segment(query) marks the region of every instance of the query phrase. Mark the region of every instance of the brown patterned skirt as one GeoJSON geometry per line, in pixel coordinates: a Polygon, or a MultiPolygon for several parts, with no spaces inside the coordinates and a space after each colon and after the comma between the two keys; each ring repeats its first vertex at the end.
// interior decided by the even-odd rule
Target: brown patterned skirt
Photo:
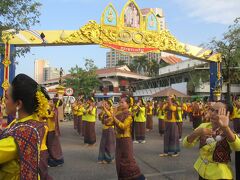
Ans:
{"type": "Polygon", "coordinates": [[[85,134],[86,122],[85,120],[82,120],[82,129],[81,133],[82,131],[82,136],[86,135],[85,134]]]}
{"type": "Polygon", "coordinates": [[[130,138],[117,138],[116,141],[116,166],[118,178],[118,180],[141,180],[146,178],[141,174],[141,173],[140,169],[137,164],[134,158],[133,153],[133,148],[132,139],[130,138]]]}
{"type": "Polygon", "coordinates": [[[164,153],[175,153],[180,152],[179,137],[178,127],[176,122],[165,122],[165,126],[164,139],[164,153]]]}
{"type": "Polygon", "coordinates": [[[77,117],[78,116],[74,115],[73,122],[74,129],[77,129],[77,117]]]}
{"type": "Polygon", "coordinates": [[[96,137],[95,126],[95,122],[90,122],[86,121],[85,123],[85,127],[84,130],[85,128],[84,137],[84,143],[89,144],[91,145],[96,143],[96,137]]]}
{"type": "Polygon", "coordinates": [[[151,115],[147,115],[147,119],[146,126],[147,129],[152,130],[153,128],[153,116],[151,115]]]}
{"type": "Polygon", "coordinates": [[[77,130],[79,134],[81,134],[82,128],[82,116],[77,116],[77,130]]]}
{"type": "Polygon", "coordinates": [[[135,137],[137,141],[145,140],[145,134],[146,130],[145,125],[147,123],[143,122],[134,122],[134,127],[135,137]]]}
{"type": "Polygon", "coordinates": [[[42,180],[51,180],[53,179],[50,175],[49,177],[48,170],[48,159],[49,155],[47,150],[43,150],[45,151],[41,151],[40,156],[39,170],[40,178],[42,180]]]}
{"type": "Polygon", "coordinates": [[[182,137],[182,134],[183,122],[177,122],[178,129],[179,135],[179,139],[183,138],[182,137]]]}
{"type": "Polygon", "coordinates": [[[102,134],[99,150],[98,160],[101,161],[106,160],[104,161],[110,162],[114,159],[115,149],[115,132],[113,128],[111,127],[107,129],[103,129],[102,134]]]}
{"type": "Polygon", "coordinates": [[[55,131],[50,131],[49,133],[48,131],[47,140],[47,145],[50,158],[54,160],[59,160],[63,159],[63,155],[61,146],[59,136],[58,137],[55,133],[55,131]]]}
{"type": "Polygon", "coordinates": [[[158,119],[158,124],[159,134],[162,135],[164,134],[165,125],[165,121],[162,119],[158,119]]]}

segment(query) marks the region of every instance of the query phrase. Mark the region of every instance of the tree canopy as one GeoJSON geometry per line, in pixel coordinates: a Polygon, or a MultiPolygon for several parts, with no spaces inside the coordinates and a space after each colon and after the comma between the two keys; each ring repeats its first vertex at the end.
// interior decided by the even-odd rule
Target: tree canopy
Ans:
{"type": "Polygon", "coordinates": [[[77,96],[81,94],[81,95],[90,96],[93,94],[95,89],[98,88],[98,87],[100,83],[97,78],[96,70],[97,68],[94,63],[94,61],[90,59],[86,59],[84,68],[82,68],[76,65],[77,66],[73,67],[69,70],[70,74],[70,77],[65,80],[65,85],[66,87],[70,87],[74,89],[74,95],[77,96]]]}
{"type": "Polygon", "coordinates": [[[230,96],[230,90],[231,84],[240,82],[240,17],[235,19],[234,24],[229,26],[227,32],[223,34],[223,38],[219,40],[215,39],[213,39],[210,43],[210,47],[215,51],[219,53],[221,53],[222,59],[222,75],[224,83],[227,85],[227,97],[229,100],[230,96]]]}
{"type": "MultiPolygon", "coordinates": [[[[15,33],[19,31],[19,30],[28,29],[32,26],[38,23],[39,23],[39,19],[40,13],[39,9],[41,5],[38,1],[34,0],[1,0],[0,3],[0,44],[2,41],[2,32],[6,30],[12,29],[15,31],[11,31],[11,33],[15,33]]],[[[22,55],[30,50],[29,49],[29,48],[19,48],[17,53],[22,55]]],[[[0,53],[2,52],[3,48],[0,49],[0,53]]]]}

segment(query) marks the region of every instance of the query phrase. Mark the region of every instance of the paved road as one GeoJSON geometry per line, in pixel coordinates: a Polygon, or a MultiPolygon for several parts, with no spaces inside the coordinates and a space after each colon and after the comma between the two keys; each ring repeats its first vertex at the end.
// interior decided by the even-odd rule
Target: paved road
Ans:
{"type": "MultiPolygon", "coordinates": [[[[63,122],[61,125],[61,133],[62,131],[61,141],[64,154],[65,163],[63,167],[51,168],[49,170],[50,173],[55,180],[117,180],[115,164],[97,164],[97,160],[100,137],[101,137],[101,124],[98,122],[96,126],[97,138],[97,142],[96,146],[91,148],[87,147],[83,144],[83,138],[78,135],[73,129],[73,122],[63,122]]],[[[157,119],[154,119],[154,131],[148,132],[146,137],[147,143],[145,144],[134,144],[134,151],[135,157],[141,169],[142,173],[144,173],[148,180],[191,180],[198,179],[197,175],[193,168],[193,164],[196,159],[198,155],[198,151],[197,147],[193,149],[189,149],[181,148],[181,153],[179,157],[169,157],[161,158],[157,155],[163,150],[163,138],[159,136],[157,128],[157,119]]],[[[183,129],[184,135],[191,132],[191,123],[186,122],[183,129]]]]}

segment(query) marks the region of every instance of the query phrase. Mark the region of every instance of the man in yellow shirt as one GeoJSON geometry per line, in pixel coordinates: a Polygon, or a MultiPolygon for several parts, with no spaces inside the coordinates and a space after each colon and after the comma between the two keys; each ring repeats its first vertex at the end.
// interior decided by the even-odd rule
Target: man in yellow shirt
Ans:
{"type": "Polygon", "coordinates": [[[230,129],[229,124],[229,113],[226,109],[226,105],[220,102],[217,102],[211,107],[210,112],[210,123],[203,123],[196,129],[191,134],[184,138],[183,143],[183,147],[192,147],[198,143],[196,142],[200,142],[200,152],[199,157],[194,165],[195,170],[198,172],[200,180],[209,179],[233,179],[232,170],[229,163],[230,161],[230,156],[231,150],[236,151],[240,151],[240,140],[238,136],[230,129]]]}

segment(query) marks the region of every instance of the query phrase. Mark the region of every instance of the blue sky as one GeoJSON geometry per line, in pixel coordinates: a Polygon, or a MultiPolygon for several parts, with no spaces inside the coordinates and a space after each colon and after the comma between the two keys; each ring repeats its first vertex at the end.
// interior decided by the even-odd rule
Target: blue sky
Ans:
{"type": "MultiPolygon", "coordinates": [[[[136,1],[140,8],[153,8],[158,7],[163,9],[168,27],[172,34],[179,40],[186,43],[197,45],[209,42],[214,37],[220,38],[222,34],[233,21],[236,17],[240,17],[240,0],[157,0],[136,0],[136,1]]],[[[95,20],[99,23],[102,12],[111,1],[120,15],[121,11],[127,0],[39,0],[42,4],[41,11],[40,23],[31,29],[38,30],[71,30],[78,29],[90,20],[95,20]]],[[[52,67],[63,67],[65,71],[66,71],[77,64],[83,66],[85,57],[93,59],[98,67],[105,67],[105,55],[108,50],[95,45],[96,46],[74,46],[52,47],[37,47],[31,48],[31,52],[25,55],[25,57],[17,58],[18,63],[16,73],[25,73],[33,77],[34,69],[34,59],[47,59],[52,67]]]]}

